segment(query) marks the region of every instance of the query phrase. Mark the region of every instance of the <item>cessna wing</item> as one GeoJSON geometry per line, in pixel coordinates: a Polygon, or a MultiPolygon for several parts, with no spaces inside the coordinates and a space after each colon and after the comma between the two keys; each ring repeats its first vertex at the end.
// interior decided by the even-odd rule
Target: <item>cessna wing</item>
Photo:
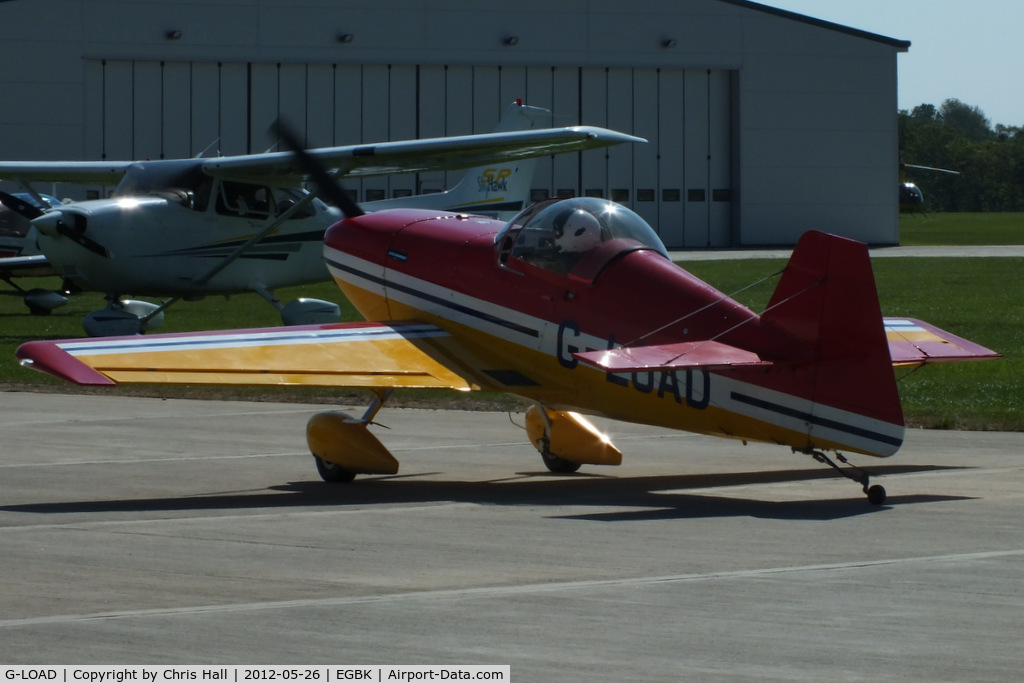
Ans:
{"type": "Polygon", "coordinates": [[[17,180],[51,182],[63,182],[84,184],[107,185],[117,184],[131,165],[136,162],[126,161],[79,161],[0,161],[0,178],[17,180]]]}
{"type": "MultiPolygon", "coordinates": [[[[642,138],[597,127],[573,127],[503,132],[307,150],[308,154],[326,168],[344,176],[367,176],[452,169],[583,150],[628,142],[645,142],[642,138]]],[[[279,180],[304,178],[306,170],[291,152],[281,152],[205,160],[204,171],[211,175],[275,178],[279,180]]]]}
{"type": "Polygon", "coordinates": [[[412,323],[352,323],[93,339],[28,342],[17,350],[21,364],[79,384],[104,385],[127,383],[248,385],[296,385],[330,387],[391,388],[442,388],[468,391],[474,388],[470,382],[452,370],[442,361],[446,353],[451,354],[453,341],[447,332],[430,324],[412,323]]]}
{"type": "MultiPolygon", "coordinates": [[[[590,149],[628,142],[645,142],[642,138],[597,127],[580,126],[573,127],[523,130],[472,135],[344,146],[308,150],[308,154],[339,175],[365,176],[452,169],[590,149]]],[[[295,183],[304,179],[307,175],[289,151],[202,159],[139,162],[129,161],[0,161],[0,178],[26,181],[71,182],[86,184],[117,184],[133,165],[179,164],[191,168],[197,166],[207,175],[228,177],[255,178],[295,183]]]]}

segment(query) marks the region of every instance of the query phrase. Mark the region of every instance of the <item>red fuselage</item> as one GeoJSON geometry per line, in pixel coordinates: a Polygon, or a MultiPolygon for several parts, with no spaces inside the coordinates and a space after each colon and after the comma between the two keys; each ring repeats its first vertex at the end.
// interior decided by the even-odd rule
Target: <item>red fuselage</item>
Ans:
{"type": "MultiPolygon", "coordinates": [[[[899,406],[884,405],[885,414],[868,418],[848,411],[843,392],[823,391],[815,360],[814,340],[800,339],[799,323],[791,330],[777,327],[673,263],[659,246],[610,239],[564,273],[517,256],[504,223],[473,216],[404,211],[370,214],[338,223],[326,233],[325,258],[335,279],[359,311],[370,320],[421,320],[447,330],[458,343],[447,360],[482,389],[516,393],[551,407],[698,432],[788,444],[796,448],[835,447],[878,454],[894,452],[901,440],[902,422],[899,406]],[[572,354],[591,350],[712,340],[754,353],[772,365],[722,371],[703,369],[658,369],[611,374],[583,365],[572,354]],[[824,397],[832,406],[815,405],[824,397]],[[824,435],[809,436],[816,429],[824,435]]],[[[864,373],[863,367],[848,369],[845,360],[831,364],[846,374],[864,373]]],[[[893,380],[887,357],[881,369],[893,380]]],[[[862,391],[873,391],[865,380],[862,391]]]]}

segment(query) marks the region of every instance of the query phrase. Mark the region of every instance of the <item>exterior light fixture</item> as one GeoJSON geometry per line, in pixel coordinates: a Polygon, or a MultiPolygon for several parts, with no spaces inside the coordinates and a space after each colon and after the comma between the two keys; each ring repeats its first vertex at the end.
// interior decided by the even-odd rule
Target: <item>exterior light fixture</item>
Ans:
{"type": "Polygon", "coordinates": [[[513,46],[517,45],[519,41],[519,37],[515,35],[507,35],[503,40],[503,44],[507,46],[513,46]]]}
{"type": "Polygon", "coordinates": [[[354,35],[349,33],[342,33],[337,36],[337,42],[342,44],[346,44],[351,43],[354,39],[354,35]]]}
{"type": "Polygon", "coordinates": [[[666,38],[661,41],[661,47],[668,49],[675,48],[677,45],[677,40],[673,38],[666,38]]]}
{"type": "Polygon", "coordinates": [[[181,39],[183,32],[178,29],[174,29],[166,31],[165,35],[165,39],[171,41],[175,41],[181,39]]]}

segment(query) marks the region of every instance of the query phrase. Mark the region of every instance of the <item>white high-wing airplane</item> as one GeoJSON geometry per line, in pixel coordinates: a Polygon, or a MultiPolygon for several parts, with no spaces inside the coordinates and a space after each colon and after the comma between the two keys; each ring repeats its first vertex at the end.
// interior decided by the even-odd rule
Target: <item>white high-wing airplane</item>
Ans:
{"type": "MultiPolygon", "coordinates": [[[[272,294],[276,288],[330,280],[321,252],[324,230],[342,218],[341,212],[301,188],[306,176],[290,153],[278,152],[239,156],[133,162],[0,162],[0,178],[18,181],[28,188],[30,182],[120,183],[111,198],[76,202],[37,212],[32,221],[41,251],[58,274],[77,288],[105,293],[108,307],[88,314],[82,324],[90,337],[134,334],[160,326],[163,310],[179,299],[196,299],[211,295],[257,292],[278,308],[286,325],[336,322],[340,314],[336,303],[302,298],[283,306],[272,294]],[[124,295],[168,298],[161,304],[121,299],[124,295]]],[[[449,192],[364,203],[364,209],[420,208],[492,215],[515,215],[528,200],[534,161],[537,157],[644,140],[596,127],[536,128],[551,112],[515,103],[509,107],[495,133],[316,149],[309,152],[336,176],[366,176],[472,167],[460,183],[449,192]]]]}

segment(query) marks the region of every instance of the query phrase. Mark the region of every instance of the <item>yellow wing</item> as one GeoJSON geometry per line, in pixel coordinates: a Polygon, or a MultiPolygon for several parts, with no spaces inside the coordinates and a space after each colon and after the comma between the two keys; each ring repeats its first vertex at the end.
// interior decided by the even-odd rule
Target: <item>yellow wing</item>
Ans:
{"type": "Polygon", "coordinates": [[[470,381],[449,369],[444,358],[450,357],[452,340],[447,332],[430,324],[410,323],[356,323],[92,339],[28,342],[15,352],[23,365],[81,384],[147,383],[152,384],[296,385],[331,387],[369,387],[475,389],[470,381]]]}

